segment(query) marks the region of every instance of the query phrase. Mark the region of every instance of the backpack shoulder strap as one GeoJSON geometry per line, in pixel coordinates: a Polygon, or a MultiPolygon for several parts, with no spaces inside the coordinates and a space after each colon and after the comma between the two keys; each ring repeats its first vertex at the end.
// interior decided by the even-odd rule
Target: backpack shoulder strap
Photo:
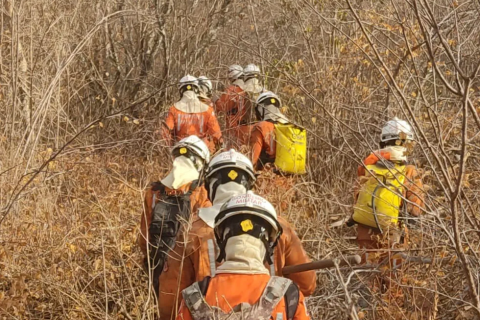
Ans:
{"type": "Polygon", "coordinates": [[[277,305],[284,297],[292,281],[286,278],[274,276],[272,276],[269,281],[260,299],[253,308],[255,313],[256,318],[261,319],[270,317],[274,309],[277,305]]]}
{"type": "Polygon", "coordinates": [[[298,308],[299,300],[300,297],[299,290],[298,286],[294,283],[293,282],[288,286],[287,290],[284,295],[286,308],[287,320],[292,320],[294,317],[298,308]]]}
{"type": "Polygon", "coordinates": [[[165,187],[160,181],[156,181],[156,182],[151,183],[151,187],[152,191],[160,191],[161,194],[165,193],[165,187]]]}
{"type": "Polygon", "coordinates": [[[202,281],[198,282],[199,287],[201,292],[203,296],[205,296],[207,292],[211,278],[210,276],[206,276],[202,281]]]}
{"type": "Polygon", "coordinates": [[[210,277],[206,277],[205,279],[199,282],[195,282],[194,284],[187,288],[182,291],[182,295],[186,306],[190,312],[194,320],[203,320],[212,319],[213,313],[211,306],[206,302],[204,296],[204,292],[206,293],[210,281],[210,277]]]}

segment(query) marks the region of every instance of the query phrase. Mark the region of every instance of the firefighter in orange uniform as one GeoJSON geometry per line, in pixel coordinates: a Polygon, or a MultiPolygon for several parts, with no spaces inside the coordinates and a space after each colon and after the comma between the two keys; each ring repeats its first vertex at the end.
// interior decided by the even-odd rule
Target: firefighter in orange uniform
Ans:
{"type": "Polygon", "coordinates": [[[196,136],[191,136],[181,140],[171,151],[174,158],[172,170],[163,180],[153,183],[147,191],[145,198],[144,213],[141,218],[140,231],[138,243],[145,257],[145,267],[151,271],[154,288],[157,293],[163,277],[162,271],[168,268],[167,259],[169,250],[174,247],[177,236],[181,231],[182,222],[188,222],[193,214],[197,212],[199,208],[211,206],[207,193],[203,185],[204,169],[210,158],[208,149],[204,142],[196,136]]]}
{"type": "Polygon", "coordinates": [[[225,121],[226,127],[224,132],[229,147],[240,148],[240,146],[247,144],[251,126],[250,122],[251,104],[246,95],[246,93],[243,89],[244,84],[243,77],[243,68],[238,65],[231,65],[228,70],[228,77],[231,82],[231,84],[215,103],[216,109],[219,114],[225,114],[225,121]]]}
{"type": "MultiPolygon", "coordinates": [[[[358,171],[358,178],[363,179],[368,178],[365,167],[375,165],[390,167],[394,170],[395,166],[404,167],[404,180],[402,183],[402,198],[400,208],[404,209],[406,214],[415,217],[419,217],[424,207],[424,199],[423,184],[415,166],[407,163],[407,158],[408,150],[414,139],[412,127],[405,121],[395,117],[382,128],[380,149],[371,154],[363,161],[364,166],[359,166],[358,171]]],[[[403,245],[400,240],[406,231],[406,225],[398,223],[393,224],[386,230],[382,230],[377,227],[369,226],[354,220],[355,214],[349,221],[349,225],[357,224],[357,241],[361,249],[367,250],[363,258],[364,261],[369,260],[368,250],[388,249],[396,245],[403,245]]],[[[357,199],[359,190],[356,190],[355,198],[357,199]]]]}
{"type": "MultiPolygon", "coordinates": [[[[198,215],[194,219],[187,238],[177,241],[177,246],[170,255],[169,262],[171,268],[166,272],[171,274],[162,285],[160,304],[160,314],[162,319],[171,319],[175,312],[175,307],[179,302],[178,293],[195,282],[200,281],[207,276],[214,276],[216,268],[215,258],[218,253],[214,243],[214,220],[223,204],[233,196],[245,193],[253,187],[256,179],[252,164],[248,158],[232,149],[216,156],[210,161],[206,175],[205,184],[209,195],[209,199],[213,202],[213,206],[200,209],[198,215]],[[179,281],[177,272],[172,269],[174,264],[178,265],[181,269],[179,281]]],[[[282,276],[281,270],[286,266],[311,262],[291,224],[281,217],[277,217],[284,231],[280,237],[274,252],[273,262],[272,266],[277,276],[282,276]]],[[[301,292],[306,296],[311,295],[316,288],[316,277],[315,270],[293,274],[286,276],[299,286],[301,292]]]]}
{"type": "Polygon", "coordinates": [[[221,141],[222,134],[214,111],[212,107],[202,102],[198,97],[199,89],[198,81],[194,76],[187,75],[180,80],[179,84],[179,88],[182,98],[169,109],[168,114],[163,124],[162,131],[162,136],[169,146],[188,136],[195,135],[201,138],[207,145],[210,151],[214,152],[221,141]]]}
{"type": "Polygon", "coordinates": [[[303,295],[295,283],[284,277],[270,276],[269,271],[264,264],[265,260],[269,260],[283,228],[276,218],[276,213],[272,205],[266,200],[249,191],[245,194],[238,195],[231,198],[222,206],[214,221],[214,233],[220,252],[218,260],[224,262],[217,268],[215,276],[205,278],[182,291],[183,300],[176,320],[228,319],[240,317],[244,319],[306,320],[310,319],[307,313],[303,295]]]}
{"type": "Polygon", "coordinates": [[[269,91],[263,93],[257,98],[255,111],[258,120],[261,120],[253,127],[250,139],[250,145],[252,149],[252,159],[253,165],[257,168],[262,168],[265,164],[275,162],[276,151],[275,132],[275,124],[280,123],[284,124],[289,122],[287,118],[280,112],[281,104],[281,100],[273,93],[269,91]]]}

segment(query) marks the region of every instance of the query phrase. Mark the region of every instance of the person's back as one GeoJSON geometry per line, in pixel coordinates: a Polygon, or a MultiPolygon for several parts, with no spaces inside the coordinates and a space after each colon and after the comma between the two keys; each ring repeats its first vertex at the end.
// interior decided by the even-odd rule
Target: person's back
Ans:
{"type": "Polygon", "coordinates": [[[245,102],[245,93],[240,86],[234,83],[225,89],[225,91],[215,103],[215,106],[218,113],[225,113],[225,119],[226,129],[234,128],[238,126],[243,124],[247,124],[247,120],[245,117],[247,113],[245,102]]]}
{"type": "MultiPolygon", "coordinates": [[[[245,193],[253,187],[256,179],[252,165],[248,158],[234,150],[229,150],[216,156],[210,161],[205,180],[212,206],[200,209],[198,215],[194,217],[187,236],[177,241],[177,246],[170,254],[169,263],[170,267],[162,276],[160,287],[160,314],[162,319],[170,319],[175,312],[175,303],[178,293],[195,282],[199,281],[208,276],[214,276],[218,265],[216,258],[218,251],[214,243],[214,219],[218,214],[222,205],[233,196],[245,193]]],[[[273,265],[276,276],[282,276],[281,270],[286,266],[311,262],[310,261],[293,227],[282,217],[277,217],[283,231],[274,250],[273,265]]],[[[307,296],[312,294],[316,286],[316,277],[315,270],[287,275],[287,277],[296,283],[303,294],[307,296]]]]}
{"type": "Polygon", "coordinates": [[[232,310],[238,309],[238,313],[242,314],[246,317],[234,318],[249,320],[266,319],[285,320],[290,319],[299,320],[310,319],[307,314],[303,296],[301,293],[296,297],[286,295],[288,288],[291,284],[288,279],[266,275],[234,274],[220,274],[210,279],[207,289],[203,298],[204,304],[193,300],[188,302],[190,305],[183,304],[177,319],[187,320],[214,319],[226,319],[232,310]],[[272,297],[275,297],[270,306],[268,303],[271,298],[271,289],[266,286],[274,284],[273,281],[277,281],[278,285],[283,286],[278,289],[279,294],[272,297]],[[292,317],[288,317],[287,298],[296,310],[292,317]],[[200,317],[206,313],[213,315],[215,317],[200,317]],[[265,299],[268,293],[270,293],[269,299],[265,299]]]}
{"type": "Polygon", "coordinates": [[[276,154],[275,123],[279,123],[284,124],[288,123],[288,119],[280,112],[281,104],[281,100],[273,93],[268,91],[261,94],[256,101],[256,117],[260,120],[252,129],[250,140],[250,145],[252,149],[252,162],[258,169],[267,163],[271,163],[275,162],[276,154]]]}
{"type": "MultiPolygon", "coordinates": [[[[374,152],[364,159],[363,164],[358,167],[358,176],[360,181],[355,190],[355,211],[350,220],[349,225],[357,224],[357,240],[359,247],[368,251],[363,257],[363,261],[370,260],[368,249],[389,249],[396,245],[402,245],[401,240],[405,233],[406,226],[401,219],[403,215],[418,217],[424,208],[423,187],[421,179],[415,166],[407,163],[407,155],[410,151],[413,140],[413,134],[411,126],[405,121],[395,118],[386,124],[382,131],[380,145],[381,149],[374,152]],[[369,185],[377,192],[385,191],[382,195],[389,197],[390,201],[382,200],[374,206],[379,211],[387,203],[399,202],[398,206],[391,205],[385,209],[387,213],[365,210],[364,208],[372,208],[371,203],[373,197],[368,189],[369,185]],[[386,171],[385,180],[390,177],[392,185],[399,184],[398,188],[402,191],[400,195],[396,192],[388,192],[387,188],[379,184],[373,175],[381,175],[386,171]],[[364,206],[363,202],[368,202],[364,206]]],[[[376,197],[381,198],[380,194],[376,197]]]]}
{"type": "Polygon", "coordinates": [[[216,110],[218,114],[225,114],[226,118],[226,124],[227,128],[238,125],[240,119],[237,114],[241,111],[242,107],[241,102],[242,102],[242,98],[245,94],[243,87],[244,83],[242,78],[243,74],[243,68],[238,65],[231,65],[228,70],[228,78],[231,83],[225,90],[225,91],[219,98],[215,103],[216,110]]]}
{"type": "Polygon", "coordinates": [[[225,91],[215,103],[215,106],[218,113],[225,115],[225,128],[224,133],[227,138],[228,146],[237,148],[248,143],[249,134],[251,129],[251,116],[252,112],[251,107],[251,103],[248,98],[247,93],[243,89],[244,85],[243,76],[243,68],[238,65],[233,65],[229,67],[228,73],[228,77],[231,82],[231,85],[227,87],[225,91]]]}
{"type": "Polygon", "coordinates": [[[198,80],[191,76],[186,76],[180,80],[180,87],[181,99],[174,104],[169,110],[162,129],[162,135],[164,140],[170,145],[188,136],[195,135],[202,139],[208,146],[211,152],[215,151],[215,146],[220,143],[222,135],[213,107],[201,101],[198,96],[199,90],[198,80]]]}
{"type": "Polygon", "coordinates": [[[159,279],[168,259],[168,252],[174,247],[177,236],[181,231],[182,227],[200,207],[211,205],[208,199],[206,191],[202,185],[204,168],[209,159],[209,152],[207,146],[195,135],[181,140],[172,150],[173,162],[173,168],[165,178],[158,182],[153,183],[147,191],[145,198],[145,210],[141,217],[140,234],[137,242],[145,256],[145,266],[151,273],[155,291],[158,293],[159,279]]]}
{"type": "Polygon", "coordinates": [[[236,314],[241,319],[309,319],[305,307],[303,295],[295,284],[289,279],[277,277],[270,277],[269,271],[264,264],[264,260],[269,259],[282,231],[281,227],[276,218],[276,213],[272,205],[262,198],[250,192],[232,197],[222,207],[219,214],[215,218],[215,237],[220,251],[218,261],[225,260],[218,268],[214,277],[208,277],[182,291],[183,301],[177,319],[227,319],[227,315],[232,311],[239,311],[246,317],[236,314]]]}

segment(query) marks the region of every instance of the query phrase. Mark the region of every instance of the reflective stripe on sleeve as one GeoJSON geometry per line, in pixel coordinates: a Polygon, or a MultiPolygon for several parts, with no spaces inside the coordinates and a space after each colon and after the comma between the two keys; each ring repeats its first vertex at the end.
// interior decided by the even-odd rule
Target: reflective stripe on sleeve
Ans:
{"type": "Polygon", "coordinates": [[[210,267],[210,276],[213,277],[215,276],[216,269],[215,260],[215,247],[212,239],[208,239],[210,240],[207,240],[208,250],[209,259],[210,267]]]}

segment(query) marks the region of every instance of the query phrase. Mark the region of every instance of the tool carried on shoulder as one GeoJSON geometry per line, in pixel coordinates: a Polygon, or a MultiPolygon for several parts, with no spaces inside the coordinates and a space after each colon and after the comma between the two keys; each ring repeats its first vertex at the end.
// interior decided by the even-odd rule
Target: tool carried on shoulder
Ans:
{"type": "MultiPolygon", "coordinates": [[[[324,259],[326,260],[321,260],[303,264],[284,267],[282,270],[282,274],[285,275],[312,270],[330,268],[335,266],[335,259],[324,259]]],[[[340,266],[351,265],[355,265],[360,264],[362,258],[358,255],[354,255],[352,256],[348,256],[338,259],[338,265],[340,266]]]]}

